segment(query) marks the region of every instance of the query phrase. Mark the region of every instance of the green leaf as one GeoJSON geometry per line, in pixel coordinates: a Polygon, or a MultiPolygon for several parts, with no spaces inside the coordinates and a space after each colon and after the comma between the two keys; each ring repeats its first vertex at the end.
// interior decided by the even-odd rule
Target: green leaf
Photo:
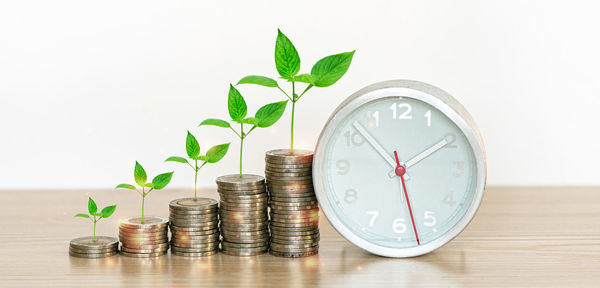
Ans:
{"type": "Polygon", "coordinates": [[[143,167],[136,161],[134,172],[134,176],[135,180],[138,185],[142,186],[146,183],[147,179],[147,175],[143,167]]]}
{"type": "Polygon", "coordinates": [[[217,145],[212,147],[207,151],[206,156],[207,162],[211,163],[215,163],[221,160],[226,154],[229,148],[230,144],[231,143],[227,143],[225,144],[217,145]]]}
{"type": "Polygon", "coordinates": [[[255,125],[259,122],[258,121],[255,117],[249,117],[245,119],[242,122],[245,124],[255,125]]]}
{"type": "Polygon", "coordinates": [[[153,187],[153,184],[151,183],[146,183],[142,186],[146,187],[151,188],[153,187]]]}
{"type": "Polygon", "coordinates": [[[247,111],[247,107],[246,103],[244,99],[240,93],[234,86],[230,84],[230,88],[228,98],[228,109],[230,117],[235,121],[239,123],[246,117],[247,111]]]}
{"type": "Polygon", "coordinates": [[[103,215],[99,212],[95,213],[93,213],[93,216],[99,216],[103,215]]]}
{"type": "Polygon", "coordinates": [[[326,87],[331,85],[338,81],[346,72],[350,66],[355,50],[350,52],[346,52],[325,57],[320,60],[313,66],[311,70],[311,74],[314,78],[314,86],[319,87],[326,87]]]}
{"type": "Polygon", "coordinates": [[[199,155],[200,153],[200,147],[195,137],[188,131],[186,141],[186,151],[189,157],[193,159],[199,155]]]}
{"type": "Polygon", "coordinates": [[[231,127],[229,123],[227,121],[219,119],[210,118],[203,121],[203,122],[199,124],[199,126],[206,125],[219,126],[217,127],[229,128],[231,127]]]}
{"type": "Polygon", "coordinates": [[[97,212],[97,206],[93,199],[90,197],[89,196],[88,205],[88,212],[93,215],[93,214],[97,212]]]}
{"type": "Polygon", "coordinates": [[[130,184],[120,184],[116,186],[115,189],[123,188],[124,189],[136,190],[136,187],[130,184]]]}
{"type": "Polygon", "coordinates": [[[152,181],[153,189],[158,190],[160,190],[167,186],[170,182],[173,175],[173,172],[167,172],[169,173],[164,173],[156,176],[152,181]]]}
{"type": "Polygon", "coordinates": [[[250,75],[245,77],[238,81],[239,82],[235,85],[244,84],[254,84],[269,87],[278,87],[278,85],[277,81],[271,78],[263,76],[254,75],[250,75]]]}
{"type": "Polygon", "coordinates": [[[290,79],[297,74],[300,69],[300,58],[296,49],[290,40],[278,29],[278,33],[275,46],[275,62],[276,68],[281,77],[285,79],[290,79]]]}
{"type": "Polygon", "coordinates": [[[288,100],[284,100],[286,101],[282,101],[268,104],[260,108],[256,113],[255,117],[258,121],[257,126],[263,128],[268,127],[272,125],[280,119],[284,112],[287,104],[288,100]]]}
{"type": "Polygon", "coordinates": [[[182,163],[189,164],[188,160],[182,157],[175,156],[171,156],[164,161],[167,162],[177,162],[182,163]]]}
{"type": "Polygon", "coordinates": [[[114,212],[116,209],[116,205],[110,205],[112,206],[108,206],[102,209],[101,214],[102,218],[107,218],[111,216],[114,212]]]}
{"type": "Polygon", "coordinates": [[[199,156],[195,159],[197,160],[206,161],[207,157],[206,159],[206,156],[199,156]]]}
{"type": "Polygon", "coordinates": [[[80,214],[76,214],[74,217],[88,218],[89,220],[90,216],[88,214],[78,213],[80,214]]]}
{"type": "Polygon", "coordinates": [[[302,75],[298,75],[292,78],[296,82],[301,82],[311,84],[315,85],[314,84],[314,78],[312,75],[308,74],[300,74],[302,75]]]}

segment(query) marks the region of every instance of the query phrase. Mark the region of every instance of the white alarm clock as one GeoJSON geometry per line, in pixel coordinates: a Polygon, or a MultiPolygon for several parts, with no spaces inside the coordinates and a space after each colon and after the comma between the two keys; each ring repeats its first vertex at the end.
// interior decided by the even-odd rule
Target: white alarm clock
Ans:
{"type": "Polygon", "coordinates": [[[315,151],[313,163],[313,177],[315,192],[325,215],[336,230],[352,243],[374,254],[391,257],[412,257],[430,252],[449,242],[463,230],[475,215],[483,195],[486,181],[486,163],[483,142],[476,126],[468,112],[450,95],[438,88],[421,82],[405,80],[384,81],[364,88],[349,97],[331,115],[320,136],[315,151]]]}

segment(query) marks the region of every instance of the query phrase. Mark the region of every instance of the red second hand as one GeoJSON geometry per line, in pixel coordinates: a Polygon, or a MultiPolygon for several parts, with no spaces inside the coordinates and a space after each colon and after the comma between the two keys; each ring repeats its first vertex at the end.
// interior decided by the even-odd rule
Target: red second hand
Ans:
{"type": "Polygon", "coordinates": [[[395,173],[401,180],[403,191],[406,199],[413,228],[416,238],[418,245],[420,245],[420,243],[412,211],[405,184],[403,177],[406,172],[406,168],[404,166],[400,165],[399,158],[397,152],[398,151],[394,151],[395,158],[397,165],[396,170],[395,168],[395,173]]]}

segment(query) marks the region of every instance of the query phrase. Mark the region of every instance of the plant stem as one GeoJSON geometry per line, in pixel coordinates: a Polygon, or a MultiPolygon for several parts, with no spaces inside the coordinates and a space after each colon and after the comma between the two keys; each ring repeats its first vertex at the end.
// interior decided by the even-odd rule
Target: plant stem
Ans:
{"type": "Polygon", "coordinates": [[[141,222],[143,225],[144,221],[144,213],[145,197],[145,193],[142,198],[142,209],[141,222]]]}
{"type": "Polygon", "coordinates": [[[297,102],[293,101],[292,104],[291,124],[291,153],[293,153],[294,141],[294,122],[295,104],[297,102]]]}
{"type": "Polygon", "coordinates": [[[195,160],[195,174],[194,191],[194,201],[198,200],[197,199],[197,183],[198,171],[199,169],[197,164],[197,160],[195,160]]]}
{"type": "Polygon", "coordinates": [[[242,176],[242,163],[243,147],[243,143],[245,136],[243,130],[243,123],[240,123],[241,127],[241,135],[240,140],[241,138],[240,145],[240,171],[239,173],[241,178],[242,176]]]}
{"type": "Polygon", "coordinates": [[[96,225],[97,219],[96,221],[96,216],[94,216],[93,225],[93,239],[94,243],[96,241],[95,236],[96,225]]]}
{"type": "Polygon", "coordinates": [[[295,83],[296,82],[292,81],[292,106],[291,125],[291,135],[290,152],[293,153],[294,151],[294,122],[295,104],[297,99],[295,91],[295,83]]]}

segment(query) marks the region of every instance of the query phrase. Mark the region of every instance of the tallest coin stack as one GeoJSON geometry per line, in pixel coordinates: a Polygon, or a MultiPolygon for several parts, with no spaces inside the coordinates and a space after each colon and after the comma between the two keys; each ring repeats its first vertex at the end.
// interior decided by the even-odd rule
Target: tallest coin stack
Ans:
{"type": "Polygon", "coordinates": [[[317,254],[319,246],[319,230],[318,226],[319,214],[319,208],[312,181],[312,166],[313,152],[305,150],[296,150],[292,153],[286,149],[267,151],[265,159],[266,160],[265,173],[270,199],[270,228],[271,232],[270,249],[270,254],[282,257],[303,257],[317,254]]]}

